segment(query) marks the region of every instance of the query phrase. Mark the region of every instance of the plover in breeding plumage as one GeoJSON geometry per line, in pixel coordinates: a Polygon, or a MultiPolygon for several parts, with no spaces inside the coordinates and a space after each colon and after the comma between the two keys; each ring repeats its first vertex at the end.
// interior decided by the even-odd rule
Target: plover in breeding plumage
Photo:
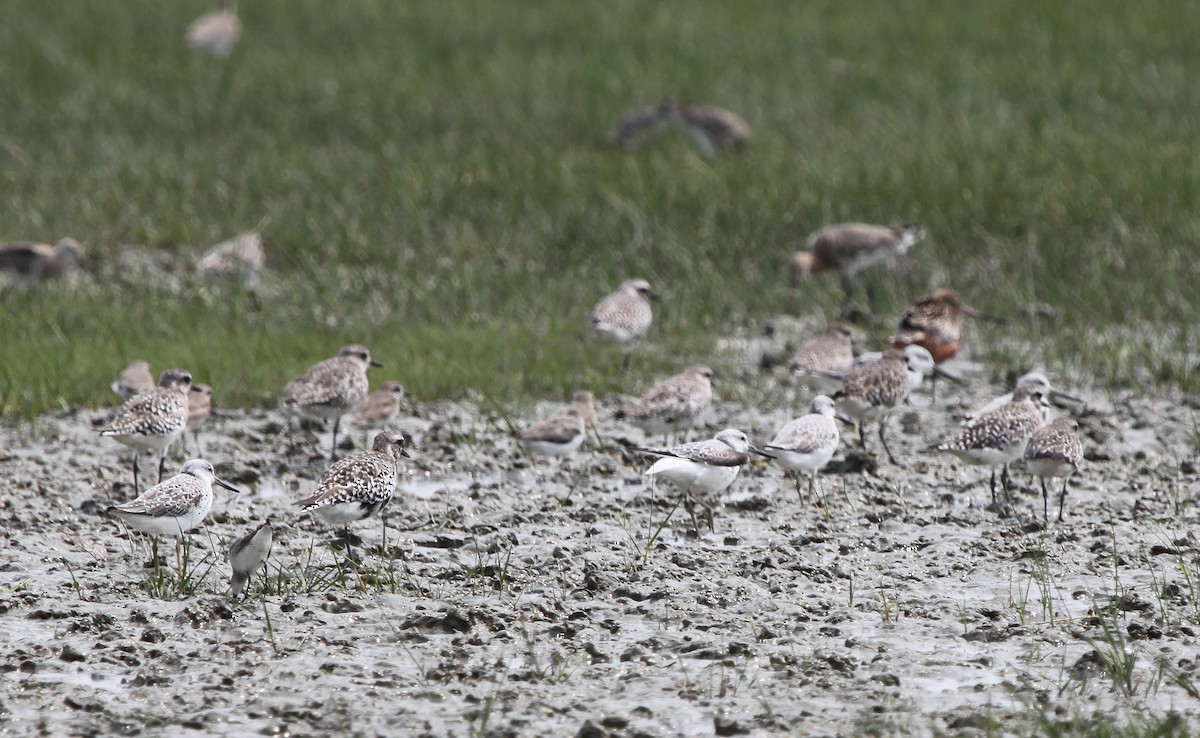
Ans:
{"type": "Polygon", "coordinates": [[[110,386],[113,392],[125,400],[137,395],[152,391],[157,386],[147,361],[139,359],[131,363],[110,386]]]}
{"type": "Polygon", "coordinates": [[[192,380],[191,374],[186,369],[176,368],[162,372],[158,386],[149,392],[135,396],[127,400],[107,427],[98,432],[103,436],[111,437],[134,450],[133,471],[135,492],[139,490],[138,483],[139,458],[142,453],[160,453],[159,474],[158,481],[162,482],[166,451],[173,442],[183,434],[188,420],[188,395],[192,380]]]}
{"type": "Polygon", "coordinates": [[[17,274],[27,282],[33,282],[49,279],[57,279],[65,276],[78,266],[87,262],[82,245],[73,238],[63,238],[53,247],[43,243],[23,242],[10,244],[0,248],[0,271],[8,271],[17,274]]]}
{"type": "Polygon", "coordinates": [[[251,577],[265,562],[270,553],[273,542],[273,528],[270,520],[266,519],[254,529],[254,530],[234,541],[229,548],[229,559],[232,571],[230,582],[231,596],[236,598],[240,595],[251,577]]]}
{"type": "Polygon", "coordinates": [[[919,346],[910,346],[903,350],[892,349],[883,353],[879,359],[855,366],[846,376],[842,386],[832,397],[842,414],[856,421],[863,450],[866,451],[865,434],[865,422],[879,418],[879,438],[891,463],[900,466],[888,446],[885,435],[886,421],[891,410],[907,399],[911,391],[930,373],[938,371],[928,351],[919,346]]]}
{"type": "Polygon", "coordinates": [[[804,383],[820,391],[832,391],[840,386],[841,380],[850,369],[854,361],[850,327],[841,323],[832,323],[822,333],[803,344],[794,354],[789,365],[790,372],[804,383]]]}
{"type": "Polygon", "coordinates": [[[693,519],[693,527],[697,527],[692,501],[699,502],[706,512],[706,519],[710,530],[714,530],[713,512],[719,493],[730,486],[736,478],[741,467],[749,461],[748,451],[770,457],[751,445],[744,432],[730,427],[720,432],[712,439],[663,448],[646,447],[635,450],[660,458],[643,474],[655,478],[662,478],[682,490],[687,508],[693,519]]]}
{"type": "Polygon", "coordinates": [[[673,98],[669,98],[660,105],[659,114],[662,119],[679,127],[690,134],[704,155],[711,156],[725,149],[742,150],[751,138],[751,129],[743,119],[729,111],[715,106],[690,104],[673,98]]]}
{"type": "Polygon", "coordinates": [[[348,524],[381,512],[392,499],[396,483],[400,457],[409,457],[403,434],[384,430],[375,436],[371,450],[358,453],[333,464],[322,475],[315,492],[296,503],[306,512],[310,512],[331,526],[342,526],[348,558],[353,558],[348,524]]]}
{"type": "Polygon", "coordinates": [[[996,466],[1003,466],[1002,483],[1007,494],[1009,485],[1008,464],[1021,457],[1032,434],[1046,422],[1048,408],[1042,388],[1026,384],[1014,392],[1012,401],[983,416],[954,438],[934,446],[935,450],[949,452],[971,464],[992,467],[991,484],[992,503],[996,503],[996,466]]]}
{"type": "Polygon", "coordinates": [[[615,292],[605,297],[594,307],[590,319],[591,330],[599,340],[621,344],[626,351],[622,367],[628,369],[632,348],[647,332],[654,318],[649,302],[660,300],[659,296],[653,292],[649,283],[642,279],[630,279],[623,282],[615,292]]]}
{"type": "MultiPolygon", "coordinates": [[[[195,440],[198,454],[203,455],[203,450],[200,443],[199,433],[201,428],[207,423],[211,415],[213,394],[212,388],[204,384],[192,384],[189,390],[188,397],[188,420],[185,428],[191,431],[195,440]]],[[[186,446],[186,431],[184,441],[186,446]]]]}
{"type": "Polygon", "coordinates": [[[185,41],[188,47],[206,52],[215,57],[228,57],[241,34],[242,27],[236,13],[236,0],[219,0],[217,9],[199,17],[188,26],[185,36],[185,41]]]}
{"type": "Polygon", "coordinates": [[[238,235],[213,247],[196,261],[197,274],[207,279],[239,279],[247,288],[256,285],[266,264],[266,258],[261,235],[255,231],[250,231],[238,235]]]}
{"type": "Polygon", "coordinates": [[[1040,478],[1042,488],[1044,520],[1048,520],[1048,502],[1047,479],[1063,478],[1063,485],[1059,501],[1058,521],[1063,522],[1063,509],[1067,491],[1068,478],[1077,470],[1083,458],[1082,444],[1077,432],[1079,423],[1069,417],[1060,417],[1048,425],[1038,429],[1031,436],[1023,454],[1024,462],[1029,471],[1040,478]]]}
{"type": "Polygon", "coordinates": [[[281,401],[281,408],[288,413],[295,413],[319,419],[330,419],[334,420],[330,460],[336,460],[337,436],[341,418],[345,414],[356,411],[366,399],[369,389],[367,370],[370,366],[378,367],[383,365],[372,359],[367,347],[355,344],[342,347],[337,356],[314,365],[304,374],[292,380],[285,389],[281,401]]]}
{"type": "Polygon", "coordinates": [[[655,385],[629,409],[617,414],[618,419],[626,419],[643,429],[648,434],[668,434],[697,424],[712,402],[712,384],[713,372],[708,366],[694,365],[684,370],[681,374],[670,377],[655,385]]]}
{"type": "Polygon", "coordinates": [[[558,414],[519,432],[518,437],[531,451],[539,455],[555,457],[568,455],[578,449],[584,440],[587,429],[593,426],[595,418],[594,399],[592,392],[581,390],[574,393],[571,404],[558,414]]]}
{"type": "Polygon", "coordinates": [[[157,566],[157,536],[169,536],[179,538],[202,523],[211,510],[214,500],[213,483],[237,493],[241,491],[216,477],[212,463],[202,459],[194,459],[184,464],[178,474],[152,487],[132,501],[108,507],[106,511],[124,522],[131,528],[152,536],[153,544],[152,558],[157,566]]]}
{"type": "MultiPolygon", "coordinates": [[[[799,251],[793,256],[789,269],[791,285],[788,312],[792,312],[800,282],[809,275],[828,270],[837,270],[841,277],[847,305],[851,299],[853,286],[852,278],[865,268],[893,256],[905,254],[909,248],[923,239],[925,234],[919,225],[896,227],[855,223],[841,223],[823,227],[808,237],[808,251],[799,251]]],[[[873,287],[868,279],[866,286],[869,304],[873,307],[875,302],[873,287]]]]}
{"type": "Polygon", "coordinates": [[[382,428],[394,419],[399,413],[405,394],[404,386],[398,381],[387,381],[377,390],[368,395],[360,410],[350,421],[354,426],[368,428],[382,428]]]}
{"type": "Polygon", "coordinates": [[[796,477],[796,490],[801,499],[799,473],[809,476],[809,496],[814,494],[816,473],[832,459],[840,443],[840,434],[835,417],[835,404],[830,397],[818,395],[811,402],[808,414],[794,419],[785,425],[764,448],[782,466],[789,471],[798,473],[796,477]]]}
{"type": "Polygon", "coordinates": [[[665,127],[666,122],[659,106],[630,109],[622,114],[608,140],[611,145],[616,146],[627,152],[634,152],[645,135],[662,131],[665,127]]]}
{"type": "MultiPolygon", "coordinates": [[[[1083,405],[1083,400],[1077,397],[1061,391],[1053,389],[1046,375],[1040,372],[1029,372],[1019,377],[1014,387],[1031,386],[1040,388],[1047,400],[1064,400],[1083,405]]],[[[1006,404],[1012,400],[1014,394],[1010,392],[995,398],[983,406],[969,412],[961,423],[965,427],[972,425],[981,417],[1006,404]]]]}

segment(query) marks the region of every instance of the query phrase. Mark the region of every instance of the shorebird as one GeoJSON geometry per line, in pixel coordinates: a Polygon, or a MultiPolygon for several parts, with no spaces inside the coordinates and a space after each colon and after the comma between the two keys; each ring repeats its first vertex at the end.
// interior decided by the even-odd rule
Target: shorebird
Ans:
{"type": "Polygon", "coordinates": [[[369,394],[358,413],[350,420],[351,424],[357,427],[372,428],[382,428],[392,421],[399,413],[405,394],[404,386],[398,381],[387,381],[379,389],[369,394]]]}
{"type": "Polygon", "coordinates": [[[713,372],[708,366],[694,365],[684,370],[681,374],[670,377],[656,384],[629,409],[617,414],[617,419],[626,419],[643,429],[648,434],[662,433],[667,434],[696,424],[712,402],[712,384],[713,372]]]}
{"type": "Polygon", "coordinates": [[[816,474],[832,458],[840,443],[840,434],[835,418],[835,405],[832,399],[824,395],[817,395],[811,402],[808,414],[794,419],[785,425],[764,448],[788,471],[796,472],[796,492],[803,502],[803,496],[800,490],[800,473],[809,476],[809,496],[814,495],[816,474]]]}
{"type": "Polygon", "coordinates": [[[158,386],[149,392],[134,396],[125,402],[108,426],[99,431],[100,435],[110,437],[134,450],[133,471],[135,493],[138,489],[139,456],[143,453],[159,452],[160,456],[158,481],[162,483],[166,451],[173,442],[183,434],[188,420],[188,394],[192,379],[191,375],[186,369],[176,368],[162,372],[158,386]]]}
{"type": "Polygon", "coordinates": [[[199,526],[211,511],[214,499],[213,483],[237,493],[241,491],[216,477],[212,464],[202,458],[186,462],[178,474],[152,487],[132,501],[107,507],[106,512],[123,521],[131,528],[152,536],[152,561],[158,566],[157,540],[158,536],[172,536],[180,539],[189,531],[199,526]]]}
{"type": "MultiPolygon", "coordinates": [[[[1083,404],[1083,400],[1077,397],[1061,391],[1053,389],[1046,375],[1040,372],[1029,372],[1019,377],[1014,387],[1032,386],[1041,389],[1045,397],[1049,400],[1066,400],[1074,403],[1083,404]]],[[[983,406],[968,413],[961,424],[965,427],[972,425],[981,417],[1006,404],[1012,400],[1014,394],[1010,392],[995,398],[983,406]]]]}
{"type": "Polygon", "coordinates": [[[790,372],[804,383],[821,391],[832,391],[840,384],[840,380],[852,367],[854,360],[850,327],[842,323],[832,323],[822,333],[803,344],[794,354],[789,365],[790,372]],[[838,379],[832,379],[830,375],[836,375],[838,379]]]}
{"type": "Polygon", "coordinates": [[[113,392],[125,400],[137,395],[152,391],[155,387],[156,383],[147,361],[139,359],[131,363],[110,386],[113,392]]]}
{"type": "Polygon", "coordinates": [[[1048,501],[1047,478],[1063,478],[1063,485],[1059,501],[1058,523],[1063,521],[1063,511],[1069,477],[1078,469],[1083,457],[1082,445],[1077,432],[1079,424],[1072,418],[1060,417],[1048,425],[1040,428],[1031,435],[1023,454],[1024,462],[1029,471],[1040,478],[1043,496],[1043,506],[1044,520],[1048,520],[1048,501]]]}
{"type": "MultiPolygon", "coordinates": [[[[199,437],[200,430],[207,422],[211,415],[213,392],[210,386],[203,384],[192,384],[189,390],[188,397],[188,417],[186,429],[191,430],[196,442],[197,453],[203,455],[199,437]]],[[[184,441],[186,446],[186,430],[184,441]]]]}
{"type": "MultiPolygon", "coordinates": [[[[924,231],[918,224],[896,227],[856,223],[843,223],[824,227],[809,236],[807,243],[809,251],[797,251],[791,261],[789,270],[791,287],[787,312],[792,313],[800,282],[809,275],[828,270],[836,270],[840,274],[847,304],[851,301],[854,276],[867,267],[897,255],[902,255],[926,236],[924,231]]],[[[873,286],[867,279],[865,285],[869,303],[873,307],[875,302],[873,286]]]]}
{"type": "Polygon", "coordinates": [[[381,367],[380,363],[372,359],[369,350],[362,345],[352,344],[343,347],[336,357],[320,362],[312,367],[304,374],[294,379],[286,386],[281,401],[283,411],[320,419],[330,419],[334,420],[331,453],[331,461],[336,460],[337,436],[341,418],[345,414],[356,411],[366,399],[369,389],[367,370],[370,366],[381,367]]]}
{"type": "Polygon", "coordinates": [[[273,543],[273,528],[269,518],[258,525],[254,530],[234,541],[229,548],[229,559],[232,571],[230,582],[231,596],[235,598],[241,594],[250,578],[265,562],[270,553],[273,543]]]}
{"type": "Polygon", "coordinates": [[[191,23],[185,32],[185,41],[188,47],[206,52],[215,57],[228,57],[240,37],[242,28],[236,13],[236,0],[219,0],[217,9],[204,14],[191,23]]]}
{"type": "Polygon", "coordinates": [[[900,403],[906,401],[912,390],[919,385],[925,376],[938,370],[928,352],[920,346],[909,346],[903,350],[891,349],[883,353],[880,358],[853,367],[844,379],[842,387],[832,395],[841,413],[857,422],[862,449],[866,451],[865,422],[879,418],[879,438],[892,464],[900,466],[887,445],[885,431],[888,415],[900,403]]]}
{"type": "Polygon", "coordinates": [[[574,393],[571,404],[558,414],[521,431],[517,437],[533,452],[540,455],[554,457],[567,455],[578,449],[583,442],[587,429],[594,426],[595,419],[594,398],[592,392],[581,390],[574,393]]]}
{"type": "Polygon", "coordinates": [[[348,558],[353,559],[349,523],[380,513],[392,500],[396,482],[400,457],[409,457],[404,436],[399,432],[383,431],[375,436],[371,450],[358,453],[335,463],[322,474],[316,490],[313,494],[297,502],[304,512],[310,512],[330,526],[343,526],[343,534],[348,558]]]}
{"type": "Polygon", "coordinates": [[[255,231],[249,231],[214,246],[196,261],[197,274],[206,279],[240,279],[244,286],[251,287],[256,285],[266,264],[266,256],[263,247],[261,234],[255,231]]]}
{"type": "Polygon", "coordinates": [[[981,417],[954,438],[931,447],[935,450],[949,452],[971,464],[991,467],[991,487],[992,503],[996,503],[996,466],[1003,467],[1001,479],[1006,495],[1009,487],[1008,464],[1022,456],[1033,433],[1046,422],[1048,408],[1043,390],[1032,384],[1017,388],[1011,401],[981,417]]]}
{"type": "Polygon", "coordinates": [[[659,106],[633,109],[625,112],[617,122],[614,132],[608,137],[611,144],[620,148],[627,152],[635,151],[646,134],[659,132],[663,130],[666,122],[659,106]]]}
{"type": "Polygon", "coordinates": [[[663,448],[647,447],[635,448],[638,452],[659,458],[643,475],[655,478],[661,477],[682,490],[687,510],[691,514],[694,528],[698,529],[692,500],[699,502],[706,512],[706,518],[710,531],[714,530],[713,511],[719,493],[731,485],[743,465],[749,461],[748,451],[770,458],[768,454],[752,446],[744,432],[728,427],[720,432],[712,439],[663,448]]]}
{"type": "MultiPolygon", "coordinates": [[[[902,348],[909,345],[918,345],[927,349],[936,363],[941,364],[955,357],[960,350],[964,315],[986,320],[1001,322],[999,318],[981,312],[965,303],[957,293],[949,289],[939,289],[932,294],[917,301],[903,310],[899,320],[896,334],[890,338],[890,345],[894,348],[902,348]]],[[[936,377],[931,388],[936,401],[936,377]]]]}
{"type": "Polygon", "coordinates": [[[53,247],[43,243],[25,242],[13,243],[0,248],[0,271],[9,271],[17,274],[27,282],[61,278],[86,261],[85,253],[81,244],[73,238],[63,238],[53,247]]]}
{"type": "Polygon", "coordinates": [[[633,346],[646,334],[654,318],[649,302],[660,300],[659,296],[653,292],[649,283],[642,279],[629,279],[621,283],[615,292],[603,298],[593,309],[590,319],[592,333],[600,340],[620,344],[626,348],[622,368],[628,369],[633,346]]]}
{"type": "Polygon", "coordinates": [[[751,129],[745,121],[730,111],[714,106],[689,104],[669,97],[659,106],[659,117],[681,128],[691,135],[696,144],[705,155],[711,156],[722,150],[728,149],[741,150],[745,147],[751,136],[751,129]]]}

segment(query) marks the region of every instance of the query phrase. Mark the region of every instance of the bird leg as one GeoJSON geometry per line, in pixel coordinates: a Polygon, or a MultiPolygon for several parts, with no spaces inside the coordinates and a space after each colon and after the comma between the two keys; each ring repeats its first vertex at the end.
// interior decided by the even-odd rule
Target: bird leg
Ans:
{"type": "Polygon", "coordinates": [[[867,449],[865,437],[865,426],[864,421],[860,420],[856,422],[858,429],[858,435],[859,433],[861,447],[864,453],[867,453],[867,449]]]}
{"type": "Polygon", "coordinates": [[[1059,523],[1063,522],[1063,509],[1067,493],[1068,478],[1064,477],[1062,491],[1060,495],[1059,506],[1059,513],[1057,519],[1059,523]]]}
{"type": "Polygon", "coordinates": [[[632,350],[627,350],[624,354],[621,367],[622,373],[626,372],[630,369],[632,353],[632,350]]]}
{"type": "Polygon", "coordinates": [[[899,462],[898,462],[890,450],[886,441],[885,431],[887,415],[885,415],[880,417],[879,426],[879,437],[891,463],[896,466],[904,466],[899,462]]]}
{"type": "Polygon", "coordinates": [[[158,469],[158,483],[162,483],[165,469],[165,458],[168,449],[164,448],[161,453],[160,457],[160,461],[158,469]]]}
{"type": "Polygon", "coordinates": [[[138,472],[140,452],[135,451],[133,463],[134,491],[134,497],[137,497],[140,493],[140,489],[138,479],[138,472]]]}
{"type": "Polygon", "coordinates": [[[1043,499],[1043,514],[1044,524],[1048,522],[1048,494],[1046,482],[1044,477],[1040,477],[1041,483],[1043,499]]]}
{"type": "Polygon", "coordinates": [[[992,505],[995,506],[996,504],[996,474],[995,469],[996,468],[992,467],[991,472],[991,481],[990,485],[991,493],[992,505]]]}
{"type": "Polygon", "coordinates": [[[1001,480],[1007,502],[1010,498],[1009,494],[1011,486],[1011,479],[1008,468],[1008,464],[1004,463],[1002,470],[1001,480]]]}

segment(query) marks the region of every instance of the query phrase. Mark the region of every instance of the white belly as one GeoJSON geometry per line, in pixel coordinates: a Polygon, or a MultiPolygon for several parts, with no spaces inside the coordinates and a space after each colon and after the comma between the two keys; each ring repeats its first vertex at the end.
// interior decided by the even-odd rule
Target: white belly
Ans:
{"type": "Polygon", "coordinates": [[[666,457],[660,459],[646,471],[645,475],[664,479],[682,490],[698,495],[712,495],[720,492],[732,484],[740,471],[740,466],[712,466],[673,457],[666,457]]]}

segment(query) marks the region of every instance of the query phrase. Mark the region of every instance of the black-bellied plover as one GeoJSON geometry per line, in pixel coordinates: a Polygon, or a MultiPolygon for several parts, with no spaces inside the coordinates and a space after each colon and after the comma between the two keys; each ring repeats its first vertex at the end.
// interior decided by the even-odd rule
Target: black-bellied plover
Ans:
{"type": "Polygon", "coordinates": [[[621,284],[615,292],[603,298],[593,309],[590,319],[591,330],[599,340],[623,345],[626,351],[622,367],[628,369],[633,346],[647,333],[654,316],[649,302],[660,299],[645,279],[628,279],[621,284]]]}
{"type": "Polygon", "coordinates": [[[321,419],[333,419],[334,425],[330,459],[336,460],[337,436],[342,416],[357,410],[365,400],[369,391],[367,369],[371,366],[383,366],[378,361],[373,360],[368,349],[362,345],[353,344],[342,347],[337,356],[314,365],[304,374],[292,380],[285,389],[281,401],[281,408],[286,412],[321,419]]]}
{"type": "Polygon", "coordinates": [[[170,445],[184,433],[188,419],[188,395],[192,380],[191,374],[185,369],[175,368],[162,371],[158,386],[149,392],[134,396],[125,402],[108,426],[98,432],[103,436],[111,437],[134,450],[133,469],[135,492],[139,491],[138,482],[139,458],[142,453],[160,453],[158,482],[162,482],[166,452],[170,445]]]}
{"type": "Polygon", "coordinates": [[[910,346],[903,350],[893,349],[884,352],[880,358],[856,366],[846,375],[842,387],[831,396],[840,412],[857,423],[862,449],[866,451],[865,422],[879,418],[879,438],[891,463],[899,466],[886,441],[885,428],[889,413],[899,404],[908,398],[911,391],[920,384],[924,377],[938,369],[928,351],[919,346],[910,346]]]}
{"type": "Polygon", "coordinates": [[[138,358],[128,366],[110,386],[113,392],[125,400],[137,395],[152,391],[157,386],[148,362],[138,358]]]}
{"type": "Polygon", "coordinates": [[[694,365],[684,370],[681,374],[670,377],[656,384],[631,407],[616,416],[620,419],[626,419],[643,429],[648,434],[668,434],[697,425],[712,402],[712,388],[713,370],[703,365],[694,365]]]}
{"type": "Polygon", "coordinates": [[[836,411],[834,402],[830,397],[819,395],[812,400],[807,414],[792,420],[784,426],[764,448],[784,469],[796,473],[796,490],[801,499],[799,475],[803,474],[809,476],[809,496],[814,494],[816,473],[831,460],[840,443],[840,434],[835,417],[836,411]]]}
{"type": "Polygon", "coordinates": [[[1063,485],[1059,501],[1058,521],[1062,523],[1064,504],[1068,489],[1068,479],[1077,470],[1083,458],[1083,449],[1078,433],[1078,423],[1070,417],[1059,417],[1049,424],[1036,430],[1030,438],[1023,453],[1024,462],[1029,471],[1040,478],[1042,490],[1044,520],[1048,520],[1048,500],[1047,479],[1062,478],[1063,485]]]}
{"type": "MultiPolygon", "coordinates": [[[[852,295],[854,276],[867,267],[897,255],[903,255],[912,246],[924,238],[925,232],[917,224],[897,227],[855,223],[843,223],[823,227],[808,237],[808,251],[798,251],[792,258],[789,271],[791,286],[788,309],[789,314],[793,309],[800,281],[811,274],[835,269],[840,274],[848,305],[852,295]]],[[[869,304],[873,307],[875,302],[873,286],[867,279],[866,288],[869,304]]]]}
{"type": "Polygon", "coordinates": [[[256,571],[264,565],[273,545],[273,528],[268,517],[253,530],[233,542],[229,550],[229,559],[232,571],[230,582],[231,596],[236,598],[241,594],[247,583],[256,571]]]}

